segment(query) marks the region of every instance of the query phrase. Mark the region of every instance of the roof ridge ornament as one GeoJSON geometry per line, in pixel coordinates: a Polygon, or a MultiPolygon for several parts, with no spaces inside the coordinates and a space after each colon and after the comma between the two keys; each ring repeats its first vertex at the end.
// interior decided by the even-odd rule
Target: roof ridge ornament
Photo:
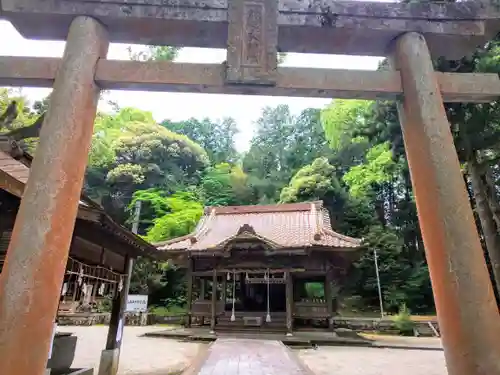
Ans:
{"type": "Polygon", "coordinates": [[[316,206],[317,202],[312,202],[311,205],[311,214],[313,222],[313,239],[316,241],[320,241],[322,237],[323,231],[322,225],[322,220],[319,220],[319,218],[318,211],[316,206]]]}
{"type": "Polygon", "coordinates": [[[239,229],[237,233],[237,235],[247,234],[256,235],[257,235],[256,231],[255,230],[251,225],[247,224],[243,224],[239,229]]]}
{"type": "Polygon", "coordinates": [[[208,232],[209,228],[208,224],[212,221],[216,214],[216,212],[215,208],[210,209],[210,213],[206,218],[199,228],[197,233],[194,233],[192,237],[190,239],[191,244],[193,244],[197,242],[199,238],[208,232]]]}

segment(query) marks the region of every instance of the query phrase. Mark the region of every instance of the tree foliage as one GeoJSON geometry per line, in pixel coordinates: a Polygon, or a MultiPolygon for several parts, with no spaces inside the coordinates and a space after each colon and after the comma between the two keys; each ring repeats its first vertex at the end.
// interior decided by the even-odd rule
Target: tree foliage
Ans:
{"type": "MultiPolygon", "coordinates": [[[[374,259],[377,251],[384,306],[395,314],[405,305],[413,312],[432,312],[434,308],[432,292],[401,128],[395,103],[390,101],[333,100],[324,110],[310,108],[298,113],[285,105],[264,108],[255,125],[255,133],[247,153],[239,154],[234,146],[238,127],[233,119],[194,119],[187,115],[184,121],[165,120],[158,124],[151,113],[132,108],[118,108],[112,113],[99,113],[96,119],[84,191],[101,202],[107,211],[122,224],[129,225],[132,208],[137,200],[142,204],[139,233],[151,242],[159,242],[187,234],[194,230],[205,206],[218,206],[297,202],[322,200],[332,219],[333,228],[338,232],[364,239],[362,255],[354,264],[339,292],[339,305],[347,306],[349,297],[359,302],[358,309],[375,310],[379,304],[374,259]]],[[[454,103],[445,105],[458,156],[463,166],[464,178],[489,267],[496,286],[500,287],[500,151],[500,108],[497,101],[490,103],[472,104],[454,103]]],[[[150,293],[153,304],[184,304],[183,274],[170,264],[142,259],[136,263],[132,291],[150,293]]],[[[500,72],[500,45],[497,38],[471,56],[457,61],[435,60],[435,68],[444,72],[500,72]]],[[[0,93],[0,114],[10,106],[18,111],[18,117],[2,133],[30,125],[47,110],[48,99],[32,105],[15,92],[2,89],[0,93]]],[[[140,60],[173,60],[179,50],[166,47],[153,47],[130,57],[140,60]]],[[[23,147],[34,151],[37,139],[25,139],[23,147]]],[[[322,292],[314,286],[316,295],[322,292]]]]}
{"type": "Polygon", "coordinates": [[[243,157],[243,169],[250,177],[250,182],[255,189],[261,203],[275,202],[279,197],[282,188],[287,185],[291,177],[303,166],[311,163],[318,157],[328,155],[329,151],[323,132],[320,120],[320,111],[316,109],[308,109],[301,112],[298,116],[294,116],[287,105],[280,105],[274,108],[264,108],[260,117],[255,124],[257,128],[249,150],[243,157]]]}
{"type": "Polygon", "coordinates": [[[192,118],[185,121],[175,122],[164,120],[161,125],[172,131],[186,136],[197,143],[204,148],[213,164],[228,162],[236,162],[237,156],[234,139],[238,131],[235,121],[231,118],[225,118],[221,120],[213,121],[207,118],[200,120],[192,118]]]}

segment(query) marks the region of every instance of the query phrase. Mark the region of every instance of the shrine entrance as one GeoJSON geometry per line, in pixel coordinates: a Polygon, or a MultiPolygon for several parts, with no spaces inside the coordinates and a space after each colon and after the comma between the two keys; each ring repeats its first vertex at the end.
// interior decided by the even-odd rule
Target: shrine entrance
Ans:
{"type": "MultiPolygon", "coordinates": [[[[453,375],[500,374],[500,319],[471,208],[469,204],[443,102],[484,102],[497,100],[500,93],[500,80],[497,74],[435,73],[432,61],[436,58],[456,59],[470,54],[479,46],[483,46],[500,31],[500,11],[497,1],[466,1],[454,3],[390,3],[323,0],[216,0],[161,2],[150,0],[1,0],[0,17],[9,20],[26,38],[67,40],[63,58],[0,57],[0,86],[54,87],[49,108],[44,120],[37,151],[16,220],[0,282],[0,373],[10,375],[41,375],[45,371],[56,311],[79,200],[100,90],[120,89],[335,98],[390,99],[399,101],[399,114],[443,341],[448,372],[453,375]],[[228,49],[224,64],[180,64],[164,62],[111,61],[106,59],[109,42],[139,43],[228,49]],[[288,52],[388,56],[393,70],[373,71],[285,68],[277,67],[277,52],[288,52]]],[[[111,374],[117,367],[115,362],[109,369],[111,374]]]]}
{"type": "MultiPolygon", "coordinates": [[[[285,285],[285,277],[284,272],[280,275],[269,274],[264,273],[250,275],[246,274],[241,279],[240,287],[236,291],[234,299],[242,302],[239,304],[235,304],[235,311],[243,311],[265,313],[277,312],[284,313],[286,310],[285,285]]],[[[226,301],[225,306],[225,311],[231,311],[232,305],[226,301]]]]}

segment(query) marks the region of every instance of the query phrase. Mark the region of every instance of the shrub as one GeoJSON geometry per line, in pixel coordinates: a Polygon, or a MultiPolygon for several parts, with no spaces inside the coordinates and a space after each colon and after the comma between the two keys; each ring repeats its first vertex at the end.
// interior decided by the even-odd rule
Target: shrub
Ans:
{"type": "Polygon", "coordinates": [[[411,315],[409,310],[406,305],[407,304],[402,304],[399,309],[399,313],[395,316],[393,318],[394,323],[400,334],[406,336],[412,336],[414,333],[414,328],[415,324],[411,319],[411,315]]]}

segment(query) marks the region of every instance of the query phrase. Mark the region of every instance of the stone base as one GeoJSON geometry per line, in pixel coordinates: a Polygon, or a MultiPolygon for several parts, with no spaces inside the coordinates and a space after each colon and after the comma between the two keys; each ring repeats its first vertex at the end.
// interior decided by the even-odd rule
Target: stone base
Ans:
{"type": "Polygon", "coordinates": [[[76,349],[77,341],[77,336],[60,336],[56,335],[53,342],[52,353],[51,358],[48,360],[47,367],[53,370],[66,369],[71,368],[74,358],[76,349]]]}
{"type": "Polygon", "coordinates": [[[93,368],[87,368],[79,369],[75,368],[71,368],[69,369],[61,370],[57,370],[57,371],[52,369],[50,375],[94,375],[94,371],[93,368]]]}
{"type": "Polygon", "coordinates": [[[103,350],[101,354],[100,364],[98,371],[98,375],[116,375],[118,371],[120,349],[114,349],[112,350],[103,350]]]}

